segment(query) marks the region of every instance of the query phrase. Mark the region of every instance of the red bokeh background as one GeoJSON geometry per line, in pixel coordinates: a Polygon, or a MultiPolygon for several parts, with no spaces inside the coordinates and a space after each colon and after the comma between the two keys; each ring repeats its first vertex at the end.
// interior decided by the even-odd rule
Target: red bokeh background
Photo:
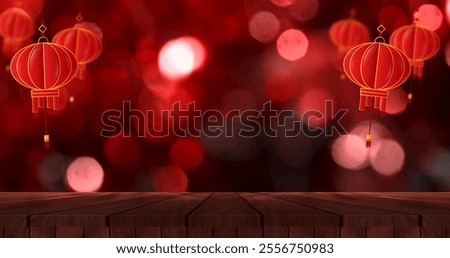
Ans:
{"type": "MultiPolygon", "coordinates": [[[[302,135],[292,138],[279,135],[275,138],[262,135],[252,138],[232,137],[200,138],[183,138],[172,134],[163,138],[139,137],[138,128],[149,126],[135,121],[123,128],[131,137],[106,138],[101,136],[103,112],[112,109],[122,110],[124,101],[129,101],[134,109],[155,111],[166,110],[179,101],[183,108],[193,100],[200,111],[215,109],[225,113],[231,110],[261,109],[268,100],[276,110],[294,110],[299,114],[310,109],[322,110],[325,100],[333,100],[334,108],[351,109],[341,122],[348,132],[365,133],[360,127],[369,118],[370,112],[358,112],[359,88],[343,77],[337,59],[337,49],[328,37],[328,28],[338,20],[348,18],[353,8],[356,18],[368,27],[374,40],[381,20],[387,29],[385,38],[397,28],[412,23],[414,11],[423,4],[435,4],[445,13],[446,0],[387,0],[384,9],[380,0],[353,1],[311,0],[276,1],[264,0],[233,0],[225,1],[191,0],[71,0],[64,1],[46,0],[43,14],[48,38],[76,23],[76,17],[81,9],[84,20],[98,24],[103,34],[103,52],[96,61],[88,65],[85,80],[75,80],[61,91],[61,112],[48,115],[48,126],[51,137],[51,148],[45,149],[42,142],[44,114],[32,115],[29,91],[16,83],[8,71],[9,57],[0,54],[0,123],[0,191],[56,191],[77,190],[67,180],[67,173],[76,174],[75,184],[96,180],[104,180],[98,191],[445,191],[450,189],[449,159],[450,129],[449,23],[445,20],[437,31],[442,43],[441,49],[436,57],[426,62],[423,80],[414,86],[414,102],[406,108],[406,93],[400,90],[389,97],[386,115],[375,113],[380,145],[366,151],[355,145],[361,143],[354,137],[338,140],[338,136],[309,138],[302,135]],[[194,50],[190,71],[170,71],[171,80],[159,71],[159,54],[166,42],[188,36],[194,50]],[[294,39],[285,39],[286,46],[276,40],[283,32],[290,29],[300,29],[310,41],[304,58],[289,61],[279,56],[280,47],[289,54],[290,48],[297,50],[294,39]],[[267,23],[248,25],[254,15],[262,11],[269,12],[267,23]],[[92,157],[97,161],[73,169],[73,160],[81,157],[92,157]],[[96,172],[95,176],[74,172],[92,167],[96,172]],[[333,152],[363,153],[364,157],[343,156],[333,152]],[[387,169],[379,160],[387,162],[387,169]]],[[[22,0],[24,7],[40,22],[40,0],[22,0]]],[[[323,127],[327,120],[311,121],[311,127],[323,127]]],[[[1,1],[0,11],[6,10],[12,1],[1,1]]],[[[190,123],[182,121],[175,125],[186,129],[190,123]]],[[[162,128],[162,124],[150,122],[153,128],[162,128]]],[[[33,41],[40,37],[36,32],[33,41]]],[[[183,61],[183,55],[176,55],[183,61]]]]}

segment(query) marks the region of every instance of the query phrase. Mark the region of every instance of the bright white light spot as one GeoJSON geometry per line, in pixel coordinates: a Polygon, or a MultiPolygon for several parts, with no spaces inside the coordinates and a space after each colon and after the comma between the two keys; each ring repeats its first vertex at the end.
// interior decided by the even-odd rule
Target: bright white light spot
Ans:
{"type": "Polygon", "coordinates": [[[89,157],[81,157],[73,161],[69,167],[67,171],[66,180],[69,188],[77,192],[94,192],[99,190],[103,183],[104,178],[104,174],[103,169],[99,163],[93,158],[89,157]]]}
{"type": "Polygon", "coordinates": [[[277,43],[278,54],[287,60],[291,61],[295,61],[303,57],[306,53],[308,49],[309,44],[308,39],[302,31],[294,29],[290,29],[283,32],[279,37],[277,43]]]}
{"type": "Polygon", "coordinates": [[[251,18],[249,22],[249,30],[252,37],[261,42],[265,43],[269,42],[275,38],[278,33],[280,29],[280,23],[277,17],[273,14],[269,12],[262,11],[254,14],[251,18]]]}
{"type": "Polygon", "coordinates": [[[177,39],[167,42],[160,51],[158,61],[160,72],[166,77],[171,80],[178,80],[186,77],[203,66],[206,56],[206,52],[202,43],[195,38],[191,37],[182,37],[177,39]]]}

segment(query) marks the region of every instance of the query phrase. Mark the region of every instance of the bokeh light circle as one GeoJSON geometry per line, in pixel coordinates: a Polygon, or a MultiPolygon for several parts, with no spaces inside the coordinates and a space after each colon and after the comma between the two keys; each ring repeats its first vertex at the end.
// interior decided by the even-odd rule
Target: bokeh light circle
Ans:
{"type": "Polygon", "coordinates": [[[317,0],[294,0],[292,4],[288,6],[288,10],[291,16],[295,19],[301,22],[305,22],[314,18],[317,14],[319,10],[319,1],[317,0]]]}
{"type": "Polygon", "coordinates": [[[165,44],[160,51],[158,58],[159,71],[167,78],[171,80],[178,80],[188,76],[202,67],[206,58],[206,51],[202,43],[198,39],[191,37],[182,37],[170,41],[165,44]]]}
{"type": "Polygon", "coordinates": [[[271,0],[272,3],[280,7],[286,7],[291,5],[295,0],[271,0]]]}
{"type": "Polygon", "coordinates": [[[90,157],[81,157],[74,160],[70,165],[67,170],[66,178],[67,186],[74,191],[79,192],[93,192],[98,191],[101,187],[103,183],[104,177],[104,172],[102,167],[94,158],[90,157]]]}
{"type": "Polygon", "coordinates": [[[298,60],[303,57],[304,57],[307,52],[309,45],[308,39],[305,34],[301,31],[296,29],[288,29],[282,33],[279,37],[277,41],[277,49],[279,54],[285,59],[289,61],[294,61],[298,60]]]}
{"type": "Polygon", "coordinates": [[[430,4],[424,4],[419,7],[418,11],[418,15],[417,24],[418,24],[431,30],[434,31],[438,30],[441,26],[444,18],[444,16],[441,10],[436,5],[430,4]]]}
{"type": "Polygon", "coordinates": [[[280,23],[277,17],[273,14],[265,11],[261,11],[256,13],[250,18],[249,23],[249,30],[252,37],[261,42],[265,43],[269,42],[275,38],[279,32],[280,28],[280,23]]]}
{"type": "Polygon", "coordinates": [[[350,134],[348,135],[340,136],[332,145],[331,153],[334,160],[338,165],[344,168],[352,170],[359,170],[369,166],[370,164],[369,153],[370,149],[366,148],[365,140],[356,135],[350,134]]]}
{"type": "Polygon", "coordinates": [[[172,146],[170,150],[170,159],[172,164],[186,171],[194,170],[198,168],[202,164],[204,157],[204,149],[202,145],[198,141],[194,139],[178,139],[172,146]]]}
{"type": "Polygon", "coordinates": [[[391,176],[396,174],[401,171],[404,165],[405,159],[405,152],[403,148],[399,143],[394,140],[388,139],[383,139],[376,143],[378,147],[376,151],[372,151],[370,157],[373,168],[380,174],[386,176],[391,176]]]}
{"type": "Polygon", "coordinates": [[[188,179],[184,171],[177,167],[171,166],[163,167],[154,169],[151,174],[152,180],[153,190],[156,192],[183,192],[187,191],[188,183],[188,179]]]}

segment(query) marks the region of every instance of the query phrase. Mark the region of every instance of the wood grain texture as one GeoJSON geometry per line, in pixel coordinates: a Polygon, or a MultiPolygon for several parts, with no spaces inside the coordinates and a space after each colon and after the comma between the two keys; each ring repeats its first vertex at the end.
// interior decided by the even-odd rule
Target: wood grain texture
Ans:
{"type": "Polygon", "coordinates": [[[326,227],[339,227],[339,216],[313,208],[304,206],[267,195],[247,193],[242,193],[241,196],[254,208],[260,212],[263,217],[263,227],[313,227],[317,226],[326,227]]]}
{"type": "Polygon", "coordinates": [[[261,227],[254,227],[250,228],[246,227],[239,227],[238,230],[238,238],[261,238],[263,235],[263,228],[261,227]]]}
{"type": "Polygon", "coordinates": [[[188,237],[191,238],[212,238],[213,236],[213,228],[206,228],[192,227],[192,226],[188,228],[188,237]]]}
{"type": "Polygon", "coordinates": [[[177,194],[163,193],[156,193],[151,195],[145,194],[124,194],[116,195],[101,199],[94,203],[90,203],[88,202],[83,206],[33,215],[30,216],[30,225],[33,226],[44,226],[42,225],[60,227],[104,227],[109,226],[109,220],[108,216],[116,213],[129,210],[178,196],[177,194]]]}
{"type": "Polygon", "coordinates": [[[293,237],[297,238],[372,237],[406,237],[410,238],[425,237],[450,237],[450,193],[92,193],[88,194],[66,193],[0,193],[0,237],[64,237],[68,238],[81,237],[122,237],[171,238],[200,237],[280,238],[293,237]]]}
{"type": "Polygon", "coordinates": [[[189,214],[194,211],[197,207],[209,197],[212,193],[199,193],[197,194],[190,194],[178,196],[174,198],[141,207],[127,211],[114,214],[110,216],[110,227],[127,227],[131,226],[136,227],[186,227],[189,214]]]}
{"type": "Polygon", "coordinates": [[[418,215],[395,212],[372,207],[344,203],[336,200],[325,200],[325,199],[310,197],[306,194],[279,193],[281,194],[271,194],[271,196],[303,205],[331,213],[339,215],[341,219],[342,227],[351,228],[380,227],[411,226],[419,226],[419,217],[418,215]]]}
{"type": "Polygon", "coordinates": [[[30,236],[29,228],[27,227],[5,227],[4,230],[4,237],[7,238],[29,238],[30,236]]]}
{"type": "Polygon", "coordinates": [[[261,226],[261,219],[260,214],[256,211],[236,193],[215,193],[210,197],[205,202],[189,215],[189,227],[213,227],[218,228],[241,227],[257,227],[261,226]]]}
{"type": "MultiPolygon", "coordinates": [[[[439,226],[445,226],[450,225],[450,208],[448,205],[436,203],[430,203],[414,200],[402,200],[390,199],[387,195],[386,197],[374,196],[369,194],[365,194],[333,193],[335,194],[327,193],[320,193],[318,194],[313,194],[314,197],[329,200],[336,201],[348,204],[364,206],[374,208],[408,214],[417,216],[421,222],[421,225],[417,224],[416,226],[432,227],[439,226]]],[[[405,222],[405,227],[407,227],[405,222]]]]}

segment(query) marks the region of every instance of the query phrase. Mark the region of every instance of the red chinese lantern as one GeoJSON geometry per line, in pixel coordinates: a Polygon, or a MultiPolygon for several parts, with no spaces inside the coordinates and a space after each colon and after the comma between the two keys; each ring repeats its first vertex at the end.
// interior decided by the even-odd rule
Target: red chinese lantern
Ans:
{"type": "Polygon", "coordinates": [[[437,34],[430,30],[415,23],[411,25],[401,27],[392,33],[390,40],[390,43],[403,51],[409,59],[413,68],[413,74],[414,78],[421,80],[423,76],[424,61],[429,59],[435,56],[438,52],[440,48],[440,40],[437,34]]]}
{"type": "Polygon", "coordinates": [[[362,23],[354,19],[347,19],[343,20],[340,20],[334,23],[331,27],[329,31],[329,36],[331,40],[334,44],[338,46],[338,53],[343,55],[356,45],[361,44],[370,40],[370,33],[367,27],[362,23]]]}
{"type": "MultiPolygon", "coordinates": [[[[398,87],[406,81],[410,75],[411,71],[411,67],[407,56],[399,49],[394,46],[381,42],[376,41],[358,45],[350,50],[344,58],[343,65],[345,73],[350,80],[361,87],[360,94],[360,99],[359,110],[364,111],[366,107],[373,107],[384,112],[386,108],[386,103],[389,91],[398,87]]],[[[370,128],[366,138],[368,148],[372,139],[370,128]]],[[[380,36],[378,39],[382,39],[380,36]]]]}
{"type": "Polygon", "coordinates": [[[31,89],[32,105],[32,109],[33,113],[38,113],[39,108],[46,108],[55,110],[59,110],[59,98],[60,94],[59,89],[72,81],[76,74],[77,70],[77,61],[75,55],[65,47],[58,44],[47,42],[40,42],[47,38],[41,37],[37,43],[29,45],[19,50],[12,58],[10,66],[11,74],[16,81],[23,86],[31,89]]]}
{"type": "Polygon", "coordinates": [[[27,12],[20,8],[14,7],[6,10],[0,15],[0,35],[4,38],[3,45],[3,53],[6,55],[11,56],[21,48],[25,42],[31,38],[34,33],[35,26],[34,22],[32,18],[27,12]]]}
{"type": "Polygon", "coordinates": [[[74,53],[77,59],[78,63],[78,78],[84,79],[85,75],[86,65],[94,61],[98,58],[101,53],[102,49],[102,42],[101,38],[96,34],[99,34],[91,30],[86,26],[82,24],[76,24],[74,27],[63,30],[57,33],[53,38],[53,42],[60,44],[66,47],[74,53]]]}

